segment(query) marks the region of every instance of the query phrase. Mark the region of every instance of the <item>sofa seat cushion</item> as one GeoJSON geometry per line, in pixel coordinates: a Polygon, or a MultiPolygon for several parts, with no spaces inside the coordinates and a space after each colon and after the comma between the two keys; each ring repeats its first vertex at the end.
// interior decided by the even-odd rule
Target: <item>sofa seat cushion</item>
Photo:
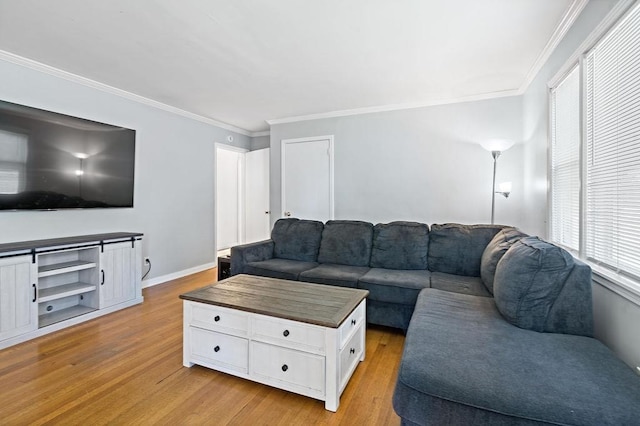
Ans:
{"type": "Polygon", "coordinates": [[[324,263],[368,267],[370,262],[373,236],[373,225],[367,222],[344,220],[333,220],[327,222],[324,227],[318,258],[318,263],[324,263]]]}
{"type": "Polygon", "coordinates": [[[430,287],[446,291],[472,295],[486,297],[490,297],[491,295],[483,284],[483,283],[480,277],[471,277],[438,272],[432,272],[431,277],[431,282],[430,287]]]}
{"type": "Polygon", "coordinates": [[[428,264],[431,271],[448,273],[459,275],[479,277],[480,275],[482,254],[490,241],[504,226],[500,225],[473,225],[451,224],[432,224],[429,236],[428,264]]]}
{"type": "MultiPolygon", "coordinates": [[[[497,307],[506,320],[519,327],[536,331],[563,332],[563,330],[554,328],[552,324],[547,325],[547,320],[554,304],[561,292],[565,282],[574,267],[573,257],[564,249],[534,237],[527,237],[519,240],[507,251],[498,264],[494,281],[494,295],[497,307]]],[[[566,315],[572,314],[570,309],[566,315]]]]}
{"type": "Polygon", "coordinates": [[[319,264],[315,262],[307,262],[284,259],[273,259],[248,263],[245,267],[244,273],[261,276],[291,280],[297,280],[301,272],[315,268],[319,264]]]}
{"type": "Polygon", "coordinates": [[[420,294],[409,326],[393,401],[395,410],[403,418],[422,425],[427,418],[430,424],[532,424],[536,422],[571,425],[611,425],[636,424],[640,418],[640,378],[604,345],[593,338],[561,334],[541,333],[516,327],[502,319],[493,299],[446,292],[435,289],[425,289],[420,294]]]}
{"type": "Polygon", "coordinates": [[[378,223],[374,228],[373,244],[370,267],[375,268],[379,268],[403,270],[423,270],[427,269],[427,256],[429,240],[429,230],[428,225],[422,223],[412,222],[403,222],[399,221],[386,224],[378,223]]]}
{"type": "Polygon", "coordinates": [[[322,233],[324,226],[322,222],[310,220],[301,220],[294,218],[284,218],[276,221],[271,234],[271,238],[274,243],[273,257],[277,258],[310,262],[316,262],[319,250],[322,233]]]}
{"type": "Polygon", "coordinates": [[[359,279],[358,288],[369,290],[369,295],[367,299],[399,304],[414,305],[420,291],[430,286],[430,272],[426,270],[396,270],[390,269],[372,268],[363,276],[359,279]]]}
{"type": "Polygon", "coordinates": [[[515,228],[505,228],[497,233],[489,243],[482,254],[481,261],[481,277],[484,284],[492,295],[493,293],[493,286],[496,268],[498,263],[510,247],[522,238],[528,236],[515,228]]]}
{"type": "Polygon", "coordinates": [[[356,288],[359,278],[366,274],[369,269],[368,267],[353,266],[333,264],[322,264],[314,268],[306,271],[300,274],[299,280],[308,282],[346,287],[356,288]]]}

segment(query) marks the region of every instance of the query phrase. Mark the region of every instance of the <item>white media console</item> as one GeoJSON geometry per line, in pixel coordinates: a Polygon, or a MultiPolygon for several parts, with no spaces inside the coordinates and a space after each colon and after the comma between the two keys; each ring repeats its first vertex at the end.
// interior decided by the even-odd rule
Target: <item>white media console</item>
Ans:
{"type": "Polygon", "coordinates": [[[142,233],[119,232],[23,242],[0,244],[0,349],[143,302],[141,280],[142,259],[141,254],[142,233]]]}

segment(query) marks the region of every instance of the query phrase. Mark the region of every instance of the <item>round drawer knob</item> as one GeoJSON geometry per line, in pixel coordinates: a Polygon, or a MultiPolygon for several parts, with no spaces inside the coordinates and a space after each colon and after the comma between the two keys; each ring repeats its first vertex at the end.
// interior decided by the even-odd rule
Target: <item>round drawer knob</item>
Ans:
{"type": "Polygon", "coordinates": [[[215,346],[214,348],[214,352],[218,352],[220,351],[220,347],[219,346],[215,346]]]}
{"type": "Polygon", "coordinates": [[[356,319],[352,319],[351,322],[352,325],[356,325],[356,319]]]}
{"type": "Polygon", "coordinates": [[[281,368],[283,372],[286,372],[288,369],[288,367],[285,363],[281,368]]]}
{"type": "Polygon", "coordinates": [[[288,330],[284,330],[283,334],[285,337],[289,336],[290,332],[288,330]]]}
{"type": "Polygon", "coordinates": [[[355,349],[354,348],[350,348],[350,353],[353,354],[355,353],[355,349]]]}
{"type": "Polygon", "coordinates": [[[214,318],[214,321],[218,322],[219,320],[220,322],[220,316],[216,315],[214,318]]]}

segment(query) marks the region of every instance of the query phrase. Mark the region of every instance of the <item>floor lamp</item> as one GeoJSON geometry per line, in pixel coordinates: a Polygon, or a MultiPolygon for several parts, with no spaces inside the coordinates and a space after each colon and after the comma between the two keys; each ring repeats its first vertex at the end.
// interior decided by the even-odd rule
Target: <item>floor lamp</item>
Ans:
{"type": "Polygon", "coordinates": [[[491,224],[494,224],[495,218],[495,195],[496,193],[495,188],[496,188],[495,184],[496,178],[497,160],[501,153],[501,151],[493,150],[491,152],[493,159],[493,168],[492,191],[492,195],[491,218],[491,224]]]}
{"type": "MultiPolygon", "coordinates": [[[[495,194],[497,193],[502,195],[507,199],[511,191],[511,182],[505,182],[500,184],[500,190],[496,192],[496,181],[497,159],[501,155],[502,151],[495,149],[491,149],[490,151],[493,158],[493,170],[492,189],[491,191],[492,195],[491,218],[491,224],[495,224],[495,194]]],[[[504,149],[506,149],[510,146],[508,146],[504,149]]]]}

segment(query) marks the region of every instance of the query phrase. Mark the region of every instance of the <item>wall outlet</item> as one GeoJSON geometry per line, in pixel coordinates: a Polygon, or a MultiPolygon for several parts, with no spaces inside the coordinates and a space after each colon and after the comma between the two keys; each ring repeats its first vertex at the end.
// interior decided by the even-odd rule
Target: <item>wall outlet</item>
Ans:
{"type": "Polygon", "coordinates": [[[144,257],[144,263],[146,264],[150,264],[150,258],[148,257],[144,257]]]}

